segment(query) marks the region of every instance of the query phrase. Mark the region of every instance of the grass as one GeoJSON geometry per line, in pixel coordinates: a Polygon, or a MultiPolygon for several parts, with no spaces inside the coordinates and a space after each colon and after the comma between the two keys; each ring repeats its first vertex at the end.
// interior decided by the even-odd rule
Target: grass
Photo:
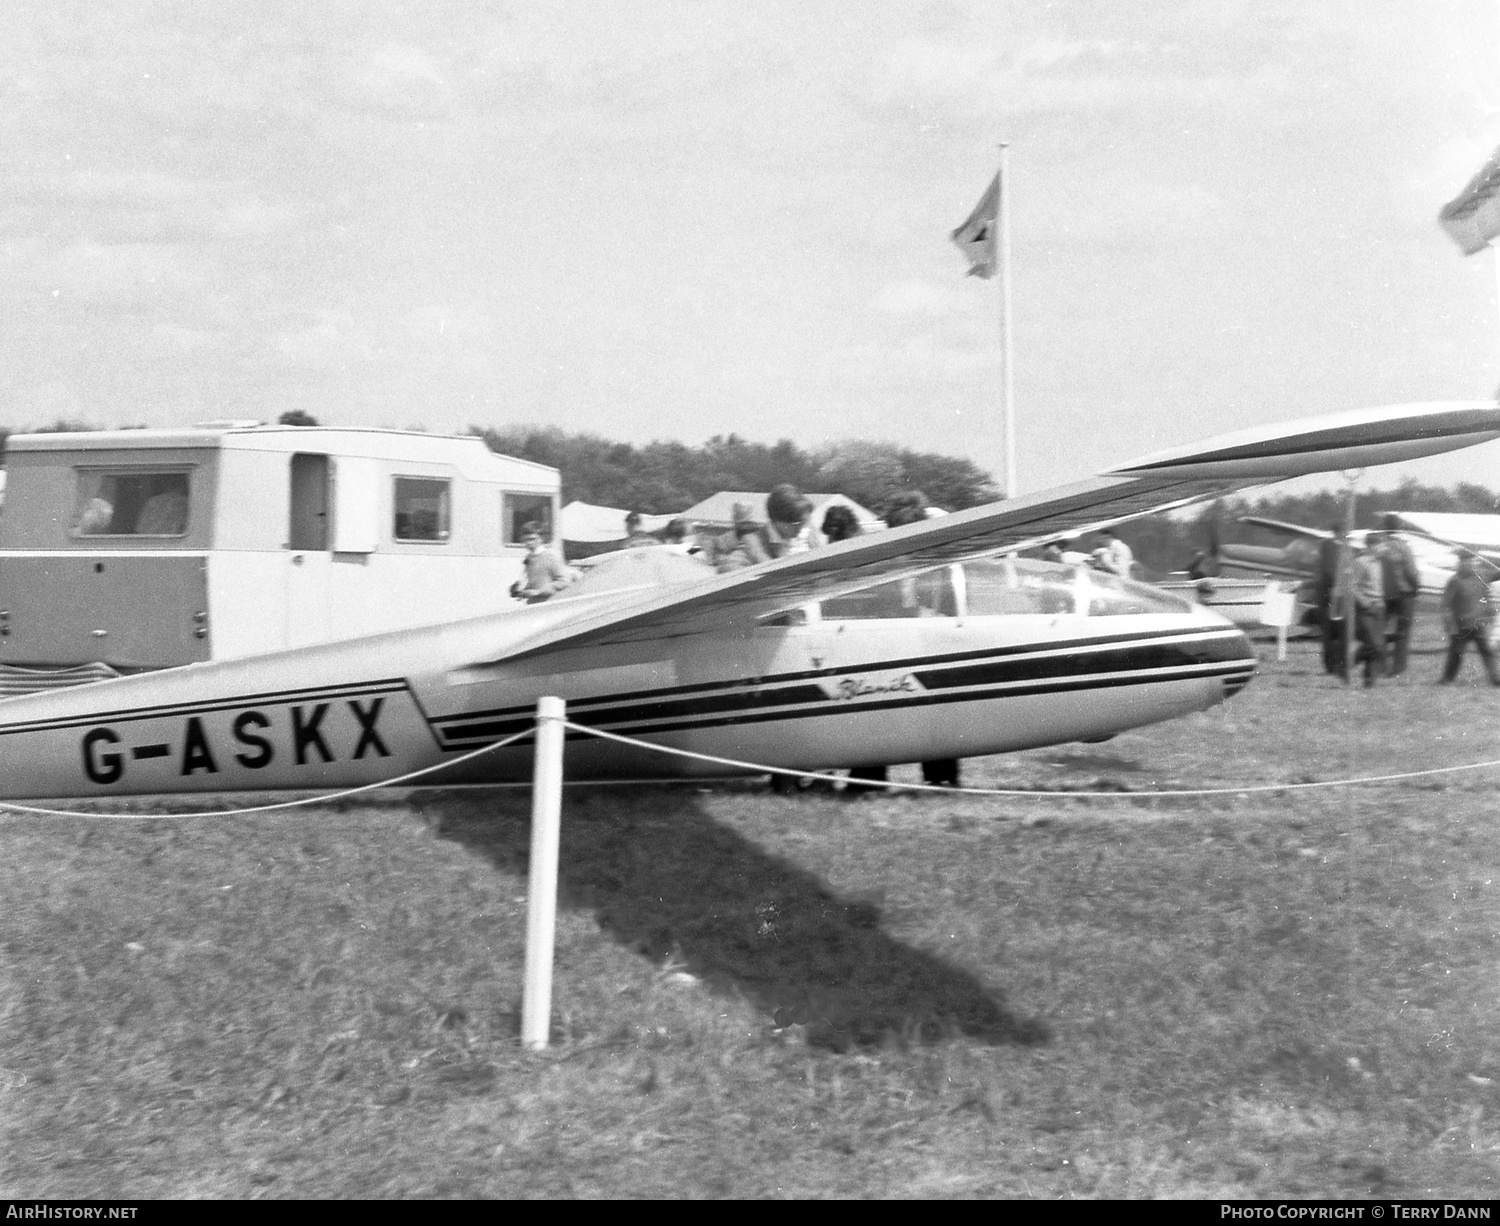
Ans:
{"type": "Polygon", "coordinates": [[[1457,688],[1432,687],[1438,658],[1418,655],[1414,680],[1352,691],[1322,676],[1307,645],[1299,645],[1227,707],[1113,740],[966,763],[967,784],[1110,789],[1106,799],[774,795],[753,785],[570,791],[565,804],[553,1048],[530,1054],[517,1043],[528,837],[525,794],[435,793],[251,818],[2,819],[0,946],[0,1195],[34,1197],[383,1197],[574,1196],[1493,1197],[1500,1193],[1500,849],[1493,770],[1330,790],[1169,800],[1142,791],[1383,773],[1500,757],[1500,695],[1479,686],[1472,660],[1457,688]]]}

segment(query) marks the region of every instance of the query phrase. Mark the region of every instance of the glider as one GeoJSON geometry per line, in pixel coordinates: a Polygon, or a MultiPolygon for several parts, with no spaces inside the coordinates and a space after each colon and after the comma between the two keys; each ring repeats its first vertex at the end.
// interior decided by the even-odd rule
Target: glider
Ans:
{"type": "Polygon", "coordinates": [[[532,752],[525,742],[472,754],[529,729],[538,697],[560,696],[573,723],[632,738],[641,745],[569,731],[565,773],[572,780],[724,773],[718,756],[775,768],[815,769],[970,756],[1090,739],[1213,706],[1249,683],[1256,657],[1242,633],[1219,616],[1145,584],[1015,555],[1051,541],[1289,477],[1411,459],[1500,438],[1500,406],[1486,401],[1367,409],[1243,432],[1141,459],[1073,485],[864,536],[721,576],[664,548],[625,551],[549,602],[451,623],[231,660],[190,665],[0,701],[0,798],[101,797],[181,792],[337,789],[375,784],[423,770],[428,785],[528,779],[532,752]],[[707,757],[663,757],[652,745],[707,757]]]}

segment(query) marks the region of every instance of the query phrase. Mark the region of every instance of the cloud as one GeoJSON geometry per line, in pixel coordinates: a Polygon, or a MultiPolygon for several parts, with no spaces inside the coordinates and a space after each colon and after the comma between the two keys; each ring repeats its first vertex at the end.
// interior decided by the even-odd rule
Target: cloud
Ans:
{"type": "Polygon", "coordinates": [[[320,308],[313,311],[305,323],[277,336],[273,343],[274,352],[286,363],[294,366],[321,369],[346,366],[376,360],[379,352],[379,345],[369,326],[348,310],[335,308],[320,308]]]}
{"type": "Polygon", "coordinates": [[[296,286],[340,248],[326,233],[327,208],[314,208],[299,201],[270,199],[236,181],[200,180],[146,171],[64,171],[53,174],[0,174],[0,193],[10,204],[0,214],[0,294],[13,300],[39,299],[54,307],[172,322],[193,332],[232,330],[244,334],[262,330],[270,296],[287,297],[288,274],[297,273],[296,286]]]}
{"type": "Polygon", "coordinates": [[[972,296],[958,287],[940,287],[929,282],[905,281],[891,283],[881,288],[870,303],[870,309],[878,313],[896,316],[909,315],[937,318],[972,311],[972,296]]]}
{"type": "Polygon", "coordinates": [[[871,83],[877,101],[896,106],[918,105],[945,114],[953,121],[1003,119],[1012,124],[1025,113],[1123,113],[1142,108],[1157,110],[1210,105],[1237,110],[1253,109],[1288,92],[1288,78],[1276,64],[1250,58],[1243,64],[1215,63],[1176,43],[1099,39],[1071,41],[1043,35],[1010,51],[1015,41],[904,40],[893,44],[875,67],[871,83]]]}
{"type": "Polygon", "coordinates": [[[388,44],[379,48],[365,49],[351,56],[346,66],[341,89],[335,90],[334,101],[346,107],[396,121],[435,121],[447,117],[455,102],[448,82],[427,53],[415,46],[388,44]]]}
{"type": "MultiPolygon", "coordinates": [[[[1107,61],[1120,57],[1128,45],[1119,40],[1067,40],[1056,38],[1041,38],[1024,47],[1014,59],[1017,70],[1052,70],[1064,64],[1074,64],[1084,60],[1107,61]]],[[[1147,50],[1149,45],[1143,42],[1128,44],[1131,50],[1138,54],[1147,50]]]]}
{"type": "Polygon", "coordinates": [[[188,243],[281,236],[308,222],[312,211],[293,201],[270,201],[238,182],[190,179],[143,171],[69,171],[51,176],[33,175],[0,176],[0,188],[11,203],[0,222],[6,232],[44,234],[53,242],[85,241],[99,244],[188,243]]]}
{"type": "Polygon", "coordinates": [[[86,416],[86,406],[76,387],[62,380],[51,380],[6,388],[7,424],[21,428],[38,428],[63,420],[83,420],[86,416]]]}
{"type": "Polygon", "coordinates": [[[957,384],[965,382],[976,373],[992,369],[999,364],[998,345],[992,340],[986,343],[976,336],[972,343],[929,332],[908,336],[888,344],[870,341],[833,350],[826,354],[822,363],[825,374],[836,382],[858,387],[877,387],[893,383],[910,384],[957,384]]]}
{"type": "Polygon", "coordinates": [[[297,324],[278,333],[272,347],[284,363],[308,370],[342,369],[351,365],[377,363],[386,368],[443,378],[493,375],[498,331],[495,320],[484,313],[441,305],[431,305],[389,315],[376,308],[358,310],[345,307],[322,307],[303,314],[297,324]]]}
{"type": "Polygon", "coordinates": [[[483,312],[466,310],[444,305],[430,305],[410,312],[392,322],[390,345],[399,347],[403,362],[443,372],[444,376],[477,377],[495,375],[496,354],[503,344],[502,332],[494,318],[483,312]]]}
{"type": "Polygon", "coordinates": [[[6,242],[0,249],[0,272],[8,285],[65,306],[79,305],[94,310],[135,312],[170,298],[195,295],[202,287],[203,278],[193,264],[173,248],[152,243],[101,243],[90,239],[53,247],[35,240],[6,242]]]}
{"type": "Polygon", "coordinates": [[[1133,241],[1142,238],[1194,239],[1211,238],[1240,230],[1244,227],[1243,204],[1204,186],[1191,183],[1163,184],[1131,179],[1124,179],[1106,184],[1098,184],[1083,203],[1051,213],[1049,229],[1070,240],[1094,242],[1133,241]]]}

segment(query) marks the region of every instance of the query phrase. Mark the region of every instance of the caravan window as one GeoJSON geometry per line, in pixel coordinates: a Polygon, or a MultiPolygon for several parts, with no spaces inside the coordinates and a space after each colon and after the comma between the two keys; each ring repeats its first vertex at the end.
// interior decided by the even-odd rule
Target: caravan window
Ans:
{"type": "Polygon", "coordinates": [[[554,536],[553,525],[553,501],[551,495],[505,492],[502,496],[502,522],[503,544],[520,546],[527,525],[536,525],[545,541],[552,541],[554,536]]]}
{"type": "Polygon", "coordinates": [[[395,477],[394,482],[394,519],[393,536],[396,541],[429,542],[447,542],[451,529],[451,513],[450,482],[446,479],[395,477]]]}
{"type": "Polygon", "coordinates": [[[190,475],[187,470],[99,469],[80,469],[78,475],[72,531],[77,537],[146,536],[179,537],[188,533],[190,475]]]}

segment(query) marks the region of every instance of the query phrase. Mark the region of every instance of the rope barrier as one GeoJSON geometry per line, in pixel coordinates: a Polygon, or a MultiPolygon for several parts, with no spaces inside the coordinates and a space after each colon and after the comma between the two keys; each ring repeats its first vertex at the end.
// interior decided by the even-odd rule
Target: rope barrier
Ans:
{"type": "MultiPolygon", "coordinates": [[[[1483,762],[1397,773],[1332,780],[1234,786],[1202,789],[1167,789],[1147,791],[1072,791],[1036,789],[957,788],[938,785],[860,779],[855,781],[860,789],[883,787],[889,790],[938,792],[946,795],[1091,798],[1150,797],[1199,797],[1328,788],[1388,782],[1466,771],[1500,767],[1500,759],[1483,762]]],[[[655,744],[566,721],[565,727],[578,732],[671,755],[764,773],[825,781],[831,778],[828,772],[813,772],[774,767],[655,744]]]]}
{"type": "MultiPolygon", "coordinates": [[[[1208,797],[1334,788],[1385,783],[1500,767],[1500,759],[1451,766],[1330,780],[1227,786],[1213,788],[1091,791],[1083,790],[952,787],[921,783],[858,779],[852,782],[861,790],[883,788],[889,791],[928,792],[952,796],[978,796],[1089,799],[1208,797]]],[[[332,803],[379,789],[394,787],[468,762],[532,736],[533,729],[527,729],[457,757],[387,779],[347,789],[262,805],[197,811],[128,814],[49,809],[0,801],[0,813],[55,817],[145,821],[173,818],[230,817],[332,803]]],[[[562,726],[578,733],[666,755],[705,762],[756,773],[827,782],[839,777],[828,771],[808,771],[778,767],[657,744],[565,720],[562,726]]],[[[615,786],[638,781],[622,779],[609,782],[615,786]]]]}
{"type": "Polygon", "coordinates": [[[288,809],[309,805],[333,803],[362,793],[393,786],[462,764],[533,735],[533,729],[526,729],[511,736],[468,752],[455,759],[441,762],[388,779],[326,794],[319,794],[276,803],[235,808],[169,813],[125,814],[45,809],[0,801],[0,811],[51,817],[102,818],[113,820],[156,820],[171,818],[226,817],[288,809]]]}

